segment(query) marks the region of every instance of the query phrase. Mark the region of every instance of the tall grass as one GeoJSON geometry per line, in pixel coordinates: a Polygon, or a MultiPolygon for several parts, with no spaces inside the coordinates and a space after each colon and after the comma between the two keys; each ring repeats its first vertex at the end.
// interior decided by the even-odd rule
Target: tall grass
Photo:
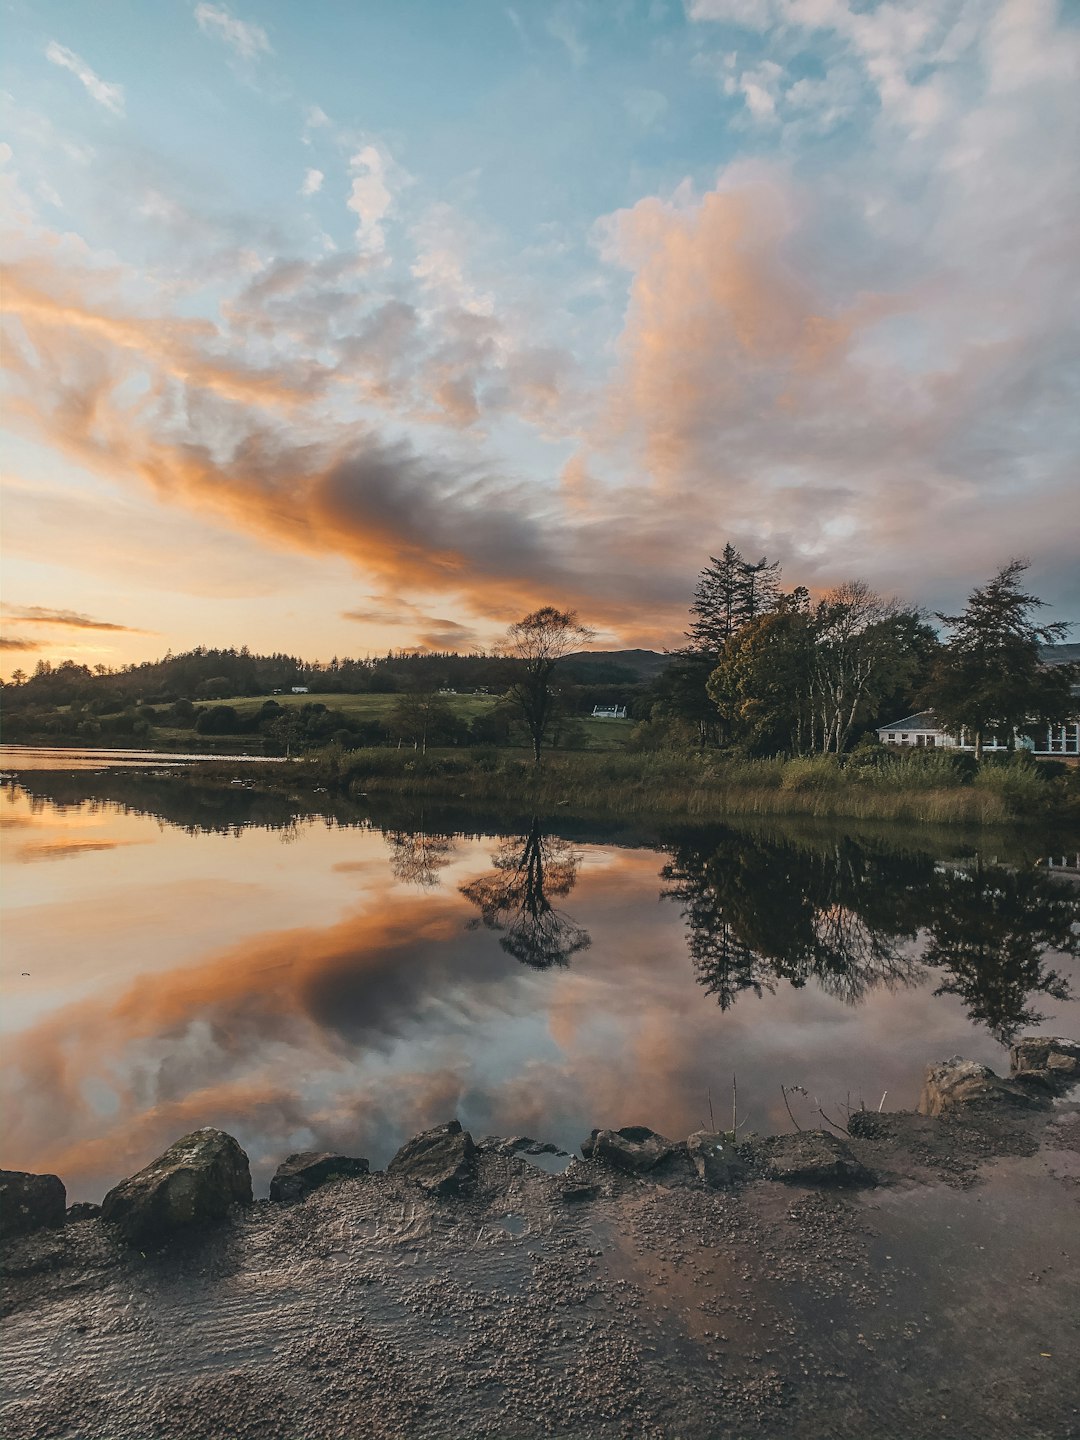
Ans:
{"type": "Polygon", "coordinates": [[[578,814],[716,818],[726,815],[795,816],[967,824],[999,824],[1030,815],[1049,817],[1064,804],[1064,791],[1047,782],[1031,762],[983,766],[974,779],[947,754],[885,755],[865,764],[830,756],[754,759],[685,751],[552,753],[537,767],[520,752],[489,750],[418,753],[382,748],[347,752],[332,746],[291,769],[293,780],[327,784],[355,795],[390,795],[474,800],[479,803],[551,810],[570,808],[578,814]]]}

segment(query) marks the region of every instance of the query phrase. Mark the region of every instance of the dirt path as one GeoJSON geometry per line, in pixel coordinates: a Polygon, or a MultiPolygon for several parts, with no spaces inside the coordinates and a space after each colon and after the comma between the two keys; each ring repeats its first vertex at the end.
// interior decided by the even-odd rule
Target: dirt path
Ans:
{"type": "Polygon", "coordinates": [[[80,1440],[319,1440],[323,1437],[694,1437],[783,1440],[880,1437],[884,1440],[1063,1440],[1080,1436],[1080,1105],[1060,1104],[1049,1124],[1034,1121],[994,1142],[911,1117],[864,1145],[864,1156],[891,1174],[880,1187],[848,1195],[761,1181],[730,1191],[664,1187],[576,1161],[574,1174],[598,1185],[596,1198],[568,1202],[564,1176],[542,1174],[520,1158],[484,1153],[476,1198],[441,1202],[383,1175],[333,1183],[292,1207],[264,1203],[200,1240],[147,1259],[119,1247],[97,1220],[11,1244],[5,1255],[4,1404],[0,1432],[6,1440],[76,1437],[80,1440]]]}

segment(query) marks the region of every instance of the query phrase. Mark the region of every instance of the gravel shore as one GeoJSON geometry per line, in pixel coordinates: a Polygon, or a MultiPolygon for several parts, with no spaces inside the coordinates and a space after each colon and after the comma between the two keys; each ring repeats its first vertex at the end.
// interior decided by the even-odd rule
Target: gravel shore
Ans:
{"type": "Polygon", "coordinates": [[[1046,1113],[927,1118],[913,1115],[874,1116],[851,1145],[878,1183],[853,1191],[757,1179],[723,1190],[682,1177],[629,1177],[593,1161],[574,1160],[565,1173],[547,1174],[521,1156],[480,1149],[474,1194],[446,1200],[386,1173],[332,1181],[297,1204],[258,1202],[220,1226],[144,1257],[95,1218],[9,1242],[3,1251],[6,1391],[0,1434],[13,1440],[150,1440],[320,1440],[324,1437],[731,1437],[793,1440],[875,1436],[898,1440],[1063,1440],[1080,1435],[1076,1377],[1080,1355],[1080,1104],[1062,1100],[1046,1113]]]}

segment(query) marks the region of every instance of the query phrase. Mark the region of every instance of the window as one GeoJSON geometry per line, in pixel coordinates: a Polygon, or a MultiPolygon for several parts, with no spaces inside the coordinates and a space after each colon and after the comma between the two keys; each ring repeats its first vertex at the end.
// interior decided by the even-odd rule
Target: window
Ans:
{"type": "Polygon", "coordinates": [[[902,743],[909,741],[909,736],[907,733],[903,733],[899,736],[902,743]]]}

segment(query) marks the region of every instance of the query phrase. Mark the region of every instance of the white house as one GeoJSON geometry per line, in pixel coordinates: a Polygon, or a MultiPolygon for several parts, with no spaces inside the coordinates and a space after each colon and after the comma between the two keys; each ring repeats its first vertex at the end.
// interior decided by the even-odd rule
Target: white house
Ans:
{"type": "Polygon", "coordinates": [[[592,714],[592,718],[607,719],[625,719],[627,716],[627,706],[614,705],[606,706],[595,705],[592,714]]]}
{"type": "Polygon", "coordinates": [[[309,687],[305,686],[293,686],[291,689],[291,693],[296,694],[305,694],[309,693],[309,687]]]}
{"type": "MultiPolygon", "coordinates": [[[[964,730],[957,736],[942,729],[931,711],[922,711],[878,728],[877,735],[881,743],[899,747],[944,748],[974,751],[974,743],[964,730]]],[[[1054,757],[1080,757],[1080,703],[1076,715],[1068,723],[1044,727],[1031,727],[1029,733],[1018,733],[1015,745],[1037,756],[1054,757]]],[[[1044,665],[1073,664],[1080,662],[1080,644],[1056,644],[1042,647],[1041,658],[1044,665]]],[[[1008,747],[1005,737],[992,736],[983,741],[983,752],[1004,752],[1008,747]]],[[[1072,693],[1080,701],[1080,686],[1072,686],[1072,693]]]]}
{"type": "MultiPolygon", "coordinates": [[[[963,730],[959,737],[942,729],[931,711],[923,711],[878,728],[877,735],[881,743],[897,747],[944,748],[974,752],[974,741],[963,730]]],[[[1016,746],[1037,756],[1080,757],[1080,719],[1069,723],[1033,729],[1031,734],[1017,734],[1016,746]]],[[[983,740],[983,753],[1003,752],[1009,748],[1004,737],[992,736],[983,740]]]]}

